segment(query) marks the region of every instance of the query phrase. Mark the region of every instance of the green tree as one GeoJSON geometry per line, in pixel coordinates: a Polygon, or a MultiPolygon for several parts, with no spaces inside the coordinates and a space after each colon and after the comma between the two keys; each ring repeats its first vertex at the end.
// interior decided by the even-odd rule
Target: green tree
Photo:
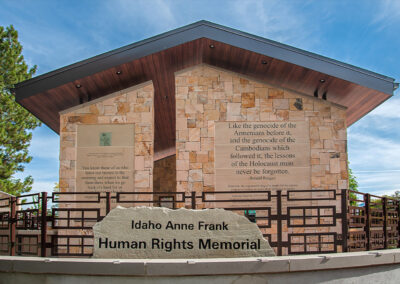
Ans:
{"type": "Polygon", "coordinates": [[[349,166],[348,169],[349,185],[349,189],[354,191],[358,191],[358,183],[355,176],[354,175],[351,169],[350,168],[349,166]]]}
{"type": "MultiPolygon", "coordinates": [[[[355,176],[354,175],[350,167],[349,166],[350,163],[348,161],[348,171],[349,185],[349,189],[353,191],[358,191],[358,183],[355,176]]],[[[349,198],[355,200],[357,199],[357,194],[353,192],[350,192],[349,194],[349,198]]],[[[350,201],[350,205],[354,206],[358,203],[355,201],[350,201]]]]}
{"type": "Polygon", "coordinates": [[[22,47],[18,40],[18,33],[11,24],[10,26],[5,28],[0,25],[0,190],[11,194],[18,195],[25,192],[29,192],[32,187],[33,179],[30,175],[23,180],[13,178],[15,173],[24,171],[24,164],[29,163],[32,158],[28,153],[28,150],[32,136],[32,130],[41,124],[37,119],[21,106],[15,102],[15,98],[11,91],[16,83],[30,79],[36,70],[36,66],[29,69],[21,53],[22,47]]]}

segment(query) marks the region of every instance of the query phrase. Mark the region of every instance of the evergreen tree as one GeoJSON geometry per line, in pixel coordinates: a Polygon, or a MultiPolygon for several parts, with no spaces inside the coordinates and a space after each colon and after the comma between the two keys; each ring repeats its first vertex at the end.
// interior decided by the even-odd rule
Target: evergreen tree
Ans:
{"type": "Polygon", "coordinates": [[[0,190],[11,194],[18,195],[31,190],[33,181],[31,176],[27,177],[22,181],[13,177],[15,173],[24,171],[24,164],[29,163],[33,157],[28,155],[28,149],[32,136],[32,130],[41,124],[37,119],[21,106],[15,102],[15,98],[11,91],[15,84],[25,80],[30,79],[36,70],[36,66],[29,69],[21,54],[22,50],[22,46],[18,41],[18,33],[11,24],[10,26],[5,28],[0,25],[0,190]]]}

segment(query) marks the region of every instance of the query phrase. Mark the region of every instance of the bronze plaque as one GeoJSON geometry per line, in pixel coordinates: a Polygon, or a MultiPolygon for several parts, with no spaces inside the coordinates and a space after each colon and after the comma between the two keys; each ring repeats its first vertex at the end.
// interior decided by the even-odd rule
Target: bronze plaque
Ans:
{"type": "Polygon", "coordinates": [[[216,191],[261,190],[274,190],[311,189],[310,160],[310,150],[309,127],[308,122],[216,122],[215,127],[215,155],[216,191]]]}
{"type": "Polygon", "coordinates": [[[117,124],[115,125],[78,125],[76,171],[76,180],[77,191],[98,191],[102,192],[129,191],[133,191],[134,187],[134,124],[117,124]]]}

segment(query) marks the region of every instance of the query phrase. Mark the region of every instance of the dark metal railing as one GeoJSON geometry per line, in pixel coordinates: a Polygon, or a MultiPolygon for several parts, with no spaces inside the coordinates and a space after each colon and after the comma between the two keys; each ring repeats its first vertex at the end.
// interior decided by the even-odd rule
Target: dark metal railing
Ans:
{"type": "Polygon", "coordinates": [[[399,202],[393,199],[345,190],[282,190],[266,191],[220,191],[196,193],[172,192],[87,192],[65,193],[56,192],[49,194],[45,192],[0,199],[0,255],[25,255],[87,257],[93,254],[93,235],[92,226],[103,219],[111,209],[119,205],[127,207],[136,206],[167,206],[174,209],[183,207],[193,209],[222,208],[247,217],[258,226],[278,255],[341,252],[391,248],[399,246],[399,202]]]}

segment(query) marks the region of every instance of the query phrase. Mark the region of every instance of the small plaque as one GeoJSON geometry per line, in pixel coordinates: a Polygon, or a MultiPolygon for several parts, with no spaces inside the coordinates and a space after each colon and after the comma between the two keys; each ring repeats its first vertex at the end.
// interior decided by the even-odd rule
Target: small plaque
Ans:
{"type": "Polygon", "coordinates": [[[111,136],[112,138],[111,132],[104,132],[100,133],[100,142],[99,146],[111,146],[111,136]]]}

